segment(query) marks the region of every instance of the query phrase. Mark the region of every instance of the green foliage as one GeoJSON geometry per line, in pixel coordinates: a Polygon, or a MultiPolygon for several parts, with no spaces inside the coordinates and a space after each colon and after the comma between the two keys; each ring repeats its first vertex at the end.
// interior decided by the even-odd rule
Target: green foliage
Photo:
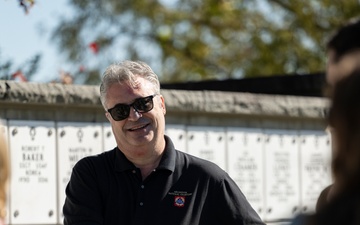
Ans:
{"type": "Polygon", "coordinates": [[[36,54],[22,65],[19,69],[21,69],[28,79],[29,79],[38,71],[39,65],[41,61],[41,56],[40,54],[36,54]]]}
{"type": "Polygon", "coordinates": [[[53,33],[62,51],[74,65],[86,65],[87,70],[82,72],[84,82],[98,83],[100,76],[97,71],[103,71],[108,64],[125,59],[142,60],[149,63],[160,76],[162,82],[173,82],[193,80],[237,78],[242,77],[267,76],[281,74],[308,73],[325,71],[325,44],[330,35],[341,23],[359,14],[359,2],[355,0],[340,1],[324,0],[257,0],[149,0],[70,0],[76,12],[74,18],[64,18],[53,33]],[[99,47],[99,53],[92,54],[87,46],[94,41],[99,47]]]}
{"type": "Polygon", "coordinates": [[[41,56],[40,54],[36,54],[28,60],[24,62],[20,65],[16,67],[12,61],[11,59],[3,59],[0,53],[0,80],[10,80],[15,78],[11,76],[16,72],[21,71],[24,76],[27,80],[30,80],[33,75],[35,75],[41,62],[41,56]]]}
{"type": "Polygon", "coordinates": [[[4,60],[1,56],[1,50],[0,52],[0,80],[9,80],[11,76],[10,73],[10,72],[12,65],[12,61],[10,60],[5,60],[7,59],[4,60]]]}

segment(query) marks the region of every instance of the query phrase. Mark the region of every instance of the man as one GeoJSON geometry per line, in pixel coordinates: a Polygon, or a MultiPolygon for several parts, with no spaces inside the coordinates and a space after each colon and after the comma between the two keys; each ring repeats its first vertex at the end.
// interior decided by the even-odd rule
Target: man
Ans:
{"type": "Polygon", "coordinates": [[[69,184],[66,189],[66,200],[63,208],[65,225],[74,224],[99,225],[123,224],[128,225],[143,224],[166,225],[218,225],[263,224],[233,180],[221,169],[217,165],[176,150],[170,138],[164,135],[166,107],[164,98],[160,93],[160,84],[156,75],[149,66],[142,62],[126,61],[109,66],[105,72],[100,89],[100,96],[107,118],[111,124],[117,145],[115,149],[106,152],[99,155],[87,157],[79,161],[74,167],[69,184]]]}
{"type": "MultiPolygon", "coordinates": [[[[327,53],[328,59],[326,75],[326,80],[328,87],[327,93],[324,93],[328,96],[332,96],[334,86],[342,79],[348,76],[356,70],[360,68],[360,18],[354,18],[347,23],[343,26],[339,28],[329,41],[327,45],[327,53]]],[[[321,193],[318,199],[316,207],[316,211],[318,211],[327,204],[328,201],[330,200],[336,189],[336,185],[332,184],[325,188],[321,193]]],[[[337,143],[333,128],[329,127],[328,129],[330,130],[332,138],[332,149],[334,155],[336,152],[336,145],[337,143]]]]}

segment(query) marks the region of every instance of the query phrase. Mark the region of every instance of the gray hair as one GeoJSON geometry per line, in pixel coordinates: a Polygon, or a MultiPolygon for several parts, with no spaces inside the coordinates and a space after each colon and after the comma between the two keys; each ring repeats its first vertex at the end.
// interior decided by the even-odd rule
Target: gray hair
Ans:
{"type": "Polygon", "coordinates": [[[127,60],[109,65],[103,74],[102,81],[100,87],[100,100],[105,110],[106,108],[106,96],[109,88],[115,83],[121,83],[128,82],[132,87],[136,87],[137,85],[136,81],[136,77],[141,77],[147,80],[153,84],[154,88],[155,94],[160,94],[160,83],[158,77],[150,67],[150,66],[143,62],[139,61],[131,61],[127,60]]]}

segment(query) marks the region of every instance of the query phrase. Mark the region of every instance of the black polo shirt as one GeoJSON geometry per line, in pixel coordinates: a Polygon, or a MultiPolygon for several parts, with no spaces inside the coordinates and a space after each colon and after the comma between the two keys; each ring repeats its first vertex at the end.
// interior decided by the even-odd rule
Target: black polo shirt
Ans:
{"type": "Polygon", "coordinates": [[[98,155],[84,158],[74,166],[71,177],[66,189],[66,199],[63,209],[65,225],[75,224],[98,225],[206,225],[264,224],[249,204],[240,190],[228,174],[215,164],[174,149],[171,139],[165,136],[166,142],[166,148],[159,165],[143,182],[140,170],[133,165],[118,148],[98,155]]]}

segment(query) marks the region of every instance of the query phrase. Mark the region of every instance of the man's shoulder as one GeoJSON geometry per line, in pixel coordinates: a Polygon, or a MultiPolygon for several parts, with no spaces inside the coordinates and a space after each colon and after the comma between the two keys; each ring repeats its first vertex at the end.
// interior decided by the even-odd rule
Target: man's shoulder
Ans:
{"type": "Polygon", "coordinates": [[[112,150],[106,151],[98,154],[90,155],[84,157],[77,162],[75,166],[78,167],[86,167],[90,166],[92,167],[96,167],[102,164],[109,165],[111,164],[112,159],[114,159],[116,153],[116,149],[114,149],[112,150]]]}
{"type": "Polygon", "coordinates": [[[226,176],[226,172],[216,164],[210,161],[184,152],[178,151],[177,150],[177,155],[180,160],[184,162],[184,166],[193,174],[195,175],[196,174],[203,175],[214,178],[218,178],[222,179],[226,176]]]}

